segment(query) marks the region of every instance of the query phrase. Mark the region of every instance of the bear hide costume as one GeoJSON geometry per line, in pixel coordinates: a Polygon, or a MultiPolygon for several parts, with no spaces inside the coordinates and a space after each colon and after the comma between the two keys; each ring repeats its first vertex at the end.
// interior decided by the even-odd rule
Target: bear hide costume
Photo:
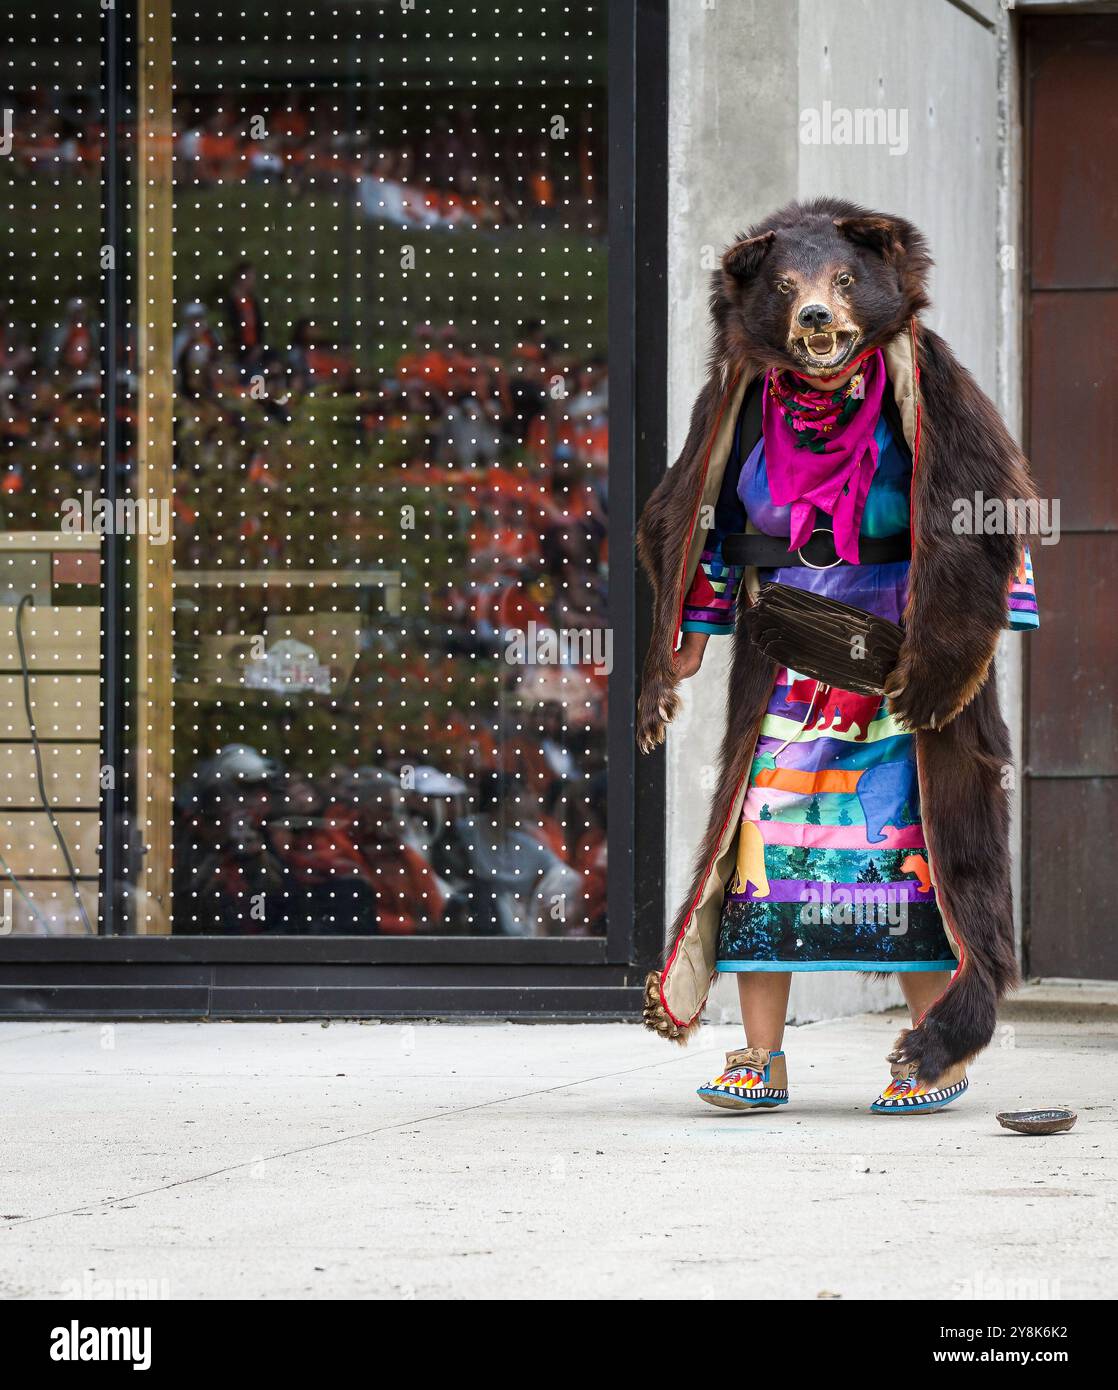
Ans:
{"type": "MultiPolygon", "coordinates": [[[[654,618],[638,707],[638,743],[645,753],[661,741],[678,705],[676,659],[685,597],[699,564],[707,515],[718,497],[746,387],[768,370],[804,372],[793,335],[788,279],[851,284],[841,301],[859,353],[880,347],[913,465],[910,505],[911,556],[899,662],[885,685],[893,715],[914,732],[921,811],[939,907],[959,962],[949,986],[913,1029],[901,1033],[890,1061],[916,1064],[918,1078],[928,1084],[990,1043],[999,999],[1016,983],[1009,850],[1009,734],[999,711],[993,663],[1006,612],[1006,596],[1021,560],[1021,536],[955,530],[955,500],[982,497],[1018,504],[1035,500],[1026,462],[989,399],[939,336],[920,321],[931,262],[924,238],[909,222],[829,198],[786,207],[731,244],[712,280],[713,337],[708,378],[695,404],[684,449],[645,505],[638,528],[638,552],[654,592],[654,618]]],[[[740,587],[719,772],[693,882],[674,922],[665,965],[647,978],[645,1023],[664,1037],[684,1043],[697,1027],[714,975],[722,896],[733,867],[736,837],[754,753],[778,667],[750,641],[741,613],[757,596],[757,571],[747,569],[740,587]]]]}

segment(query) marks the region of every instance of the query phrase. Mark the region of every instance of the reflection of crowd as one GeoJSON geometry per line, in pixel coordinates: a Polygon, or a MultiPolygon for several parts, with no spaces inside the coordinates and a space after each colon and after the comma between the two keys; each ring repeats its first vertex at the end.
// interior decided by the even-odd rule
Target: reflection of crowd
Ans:
{"type": "Polygon", "coordinates": [[[334,195],[349,187],[366,219],[406,227],[452,226],[461,223],[487,227],[528,220],[544,222],[568,215],[576,203],[582,220],[598,218],[601,153],[590,104],[578,104],[580,126],[555,130],[553,117],[541,111],[537,137],[524,136],[522,114],[507,123],[507,133],[476,139],[477,112],[462,105],[451,118],[431,122],[427,116],[402,123],[416,133],[403,133],[387,147],[366,131],[338,131],[337,94],[337,92],[264,94],[232,106],[224,96],[179,100],[176,110],[177,177],[203,187],[230,182],[283,183],[290,198],[318,190],[334,195]]]}
{"type": "MultiPolygon", "coordinates": [[[[366,130],[338,130],[338,91],[265,92],[231,101],[226,94],[177,98],[175,112],[176,179],[197,187],[246,182],[283,185],[287,199],[318,191],[335,196],[349,189],[366,219],[406,227],[469,225],[490,227],[529,220],[538,223],[569,216],[577,206],[579,224],[598,227],[602,214],[604,152],[592,99],[566,94],[572,113],[569,125],[554,114],[554,100],[539,110],[535,135],[524,134],[524,106],[484,140],[476,139],[477,110],[463,103],[452,116],[431,122],[426,112],[401,121],[402,134],[387,144],[366,130]]],[[[100,109],[87,95],[34,89],[19,96],[12,125],[12,166],[20,176],[100,178],[104,133],[100,109]]]]}
{"type": "Polygon", "coordinates": [[[197,419],[210,406],[247,437],[252,420],[259,415],[287,421],[302,397],[324,386],[336,391],[353,391],[356,382],[350,349],[337,345],[308,317],[294,323],[287,346],[280,349],[270,345],[263,307],[257,291],[256,269],[251,262],[241,261],[232,268],[220,290],[220,308],[216,319],[201,300],[183,305],[171,350],[178,396],[187,406],[187,415],[197,419]]]}
{"type": "Polygon", "coordinates": [[[12,148],[10,154],[16,176],[27,175],[54,179],[64,175],[82,175],[99,180],[104,134],[100,101],[85,93],[63,93],[53,88],[36,88],[20,94],[14,105],[12,124],[12,148]]]}
{"type": "Polygon", "coordinates": [[[453,328],[416,328],[414,346],[399,359],[394,377],[384,383],[378,410],[367,426],[379,435],[412,435],[415,464],[425,485],[469,491],[468,569],[460,582],[444,584],[437,599],[448,619],[468,619],[482,637],[535,623],[560,627],[606,623],[608,388],[605,361],[576,362],[530,322],[507,360],[457,348],[453,328]]]}
{"type": "MultiPolygon", "coordinates": [[[[442,739],[410,730],[412,744],[363,766],[316,775],[272,764],[248,744],[232,745],[197,764],[176,794],[176,927],[177,931],[573,935],[604,931],[606,870],[605,763],[606,676],[589,664],[521,667],[504,650],[510,628],[599,628],[607,625],[608,385],[604,359],[575,355],[535,321],[521,323],[514,343],[488,350],[465,344],[451,323],[419,325],[387,377],[371,383],[329,325],[302,316],[284,333],[268,319],[269,298],[253,264],[242,260],[202,299],[178,305],[172,353],[176,396],[176,545],[179,562],[213,559],[190,546],[200,482],[236,477],[244,507],[237,540],[263,533],[272,553],[243,552],[238,563],[284,563],[285,534],[258,521],[283,474],[263,425],[298,421],[318,394],[350,400],[357,449],[367,450],[375,477],[420,486],[452,517],[467,558],[460,572],[421,574],[430,627],[390,634],[401,681],[428,687],[442,739]],[[485,701],[439,699],[466,672],[484,669],[492,678],[485,701]]],[[[282,185],[284,199],[348,188],[370,222],[424,226],[559,221],[578,203],[580,228],[601,231],[600,151],[590,111],[560,140],[504,135],[475,139],[468,109],[441,123],[418,122],[387,151],[360,134],[335,134],[334,93],[267,95],[235,110],[221,98],[181,99],[176,109],[176,179],[203,187],[245,180],[282,185]]],[[[10,527],[57,526],[57,501],[96,486],[102,470],[97,307],[74,295],[46,328],[32,333],[0,305],[0,521],[10,527]]],[[[15,120],[13,156],[18,177],[100,177],[101,128],[77,98],[59,110],[32,92],[15,120]]],[[[118,418],[119,461],[126,467],[135,448],[131,398],[118,418]]]]}
{"type": "MultiPolygon", "coordinates": [[[[503,659],[509,629],[595,627],[606,625],[608,390],[604,361],[576,362],[531,322],[509,354],[462,349],[451,326],[422,326],[376,393],[358,392],[344,373],[322,377],[336,396],[349,385],[369,448],[378,440],[393,443],[396,478],[419,482],[459,519],[468,562],[460,574],[427,575],[428,615],[439,624],[411,646],[403,632],[385,674],[436,690],[464,662],[487,661],[497,674],[493,707],[440,710],[452,754],[434,767],[406,748],[378,765],[316,778],[273,768],[252,747],[232,747],[197,768],[180,808],[177,917],[187,931],[217,922],[226,931],[446,932],[573,935],[604,930],[606,855],[603,788],[607,673],[591,664],[524,666],[503,659]],[[257,898],[273,906],[254,918],[249,906],[257,898]]],[[[273,374],[271,399],[292,413],[321,378],[299,355],[313,352],[314,340],[299,323],[286,354],[272,351],[253,267],[241,263],[227,277],[221,314],[188,305],[174,348],[180,398],[194,406],[239,400],[236,411],[265,408],[245,386],[254,374],[273,374]]],[[[270,478],[266,449],[258,443],[241,460],[246,478],[270,478]]],[[[221,465],[192,449],[192,472],[221,465]]],[[[426,758],[428,743],[421,731],[414,736],[426,758]]]]}
{"type": "MultiPolygon", "coordinates": [[[[65,302],[57,320],[36,337],[13,313],[9,305],[0,302],[0,518],[10,527],[57,524],[59,500],[74,496],[81,487],[97,487],[101,464],[101,393],[99,325],[88,301],[76,295],[65,302]]],[[[122,411],[120,449],[125,454],[131,443],[131,419],[122,411]]]]}
{"type": "Polygon", "coordinates": [[[176,928],[193,933],[268,934],[357,934],[582,935],[603,929],[606,904],[604,778],[593,778],[579,808],[585,831],[571,856],[565,855],[565,832],[555,816],[557,797],[526,793],[522,778],[492,774],[483,778],[475,799],[466,783],[431,766],[405,767],[399,775],[379,767],[336,768],[317,780],[279,768],[247,745],[230,745],[200,765],[177,793],[176,864],[176,928]]]}
{"type": "Polygon", "coordinates": [[[360,383],[345,355],[307,319],[296,321],[286,347],[275,347],[254,266],[244,261],[232,267],[211,307],[196,301],[182,308],[172,351],[180,405],[176,458],[180,487],[230,467],[230,455],[213,451],[199,423],[221,415],[240,439],[244,536],[252,529],[254,496],[262,507],[280,469],[270,467],[268,440],[251,423],[269,414],[290,421],[318,391],[353,401],[358,449],[389,445],[390,466],[379,457],[376,476],[421,484],[459,529],[467,560],[460,572],[423,576],[435,632],[390,637],[399,684],[450,690],[463,663],[486,662],[496,674],[490,708],[440,709],[454,754],[431,766],[424,730],[407,735],[415,743],[354,772],[337,767],[325,778],[271,766],[251,747],[235,746],[197,766],[179,803],[176,919],[180,929],[283,932],[579,934],[604,930],[606,857],[604,802],[606,672],[589,664],[525,667],[503,659],[509,629],[598,627],[606,625],[608,386],[604,360],[578,360],[530,321],[507,352],[466,349],[451,325],[418,325],[390,375],[373,388],[360,383]]]}

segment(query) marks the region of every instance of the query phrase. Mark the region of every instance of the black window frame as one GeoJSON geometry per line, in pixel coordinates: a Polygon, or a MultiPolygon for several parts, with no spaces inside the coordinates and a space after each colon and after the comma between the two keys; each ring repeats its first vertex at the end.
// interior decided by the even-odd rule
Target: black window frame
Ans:
{"type": "MultiPolygon", "coordinates": [[[[665,776],[663,751],[637,756],[634,723],[639,656],[647,641],[651,607],[632,546],[637,512],[665,466],[666,438],[668,0],[609,0],[607,49],[609,179],[608,326],[610,386],[610,622],[614,636],[608,733],[608,911],[606,936],[598,938],[191,936],[134,936],[120,933],[109,888],[121,861],[120,816],[109,789],[102,807],[103,844],[101,934],[96,937],[0,937],[0,1018],[272,1018],[461,1016],[634,1017],[640,1010],[645,972],[657,963],[663,941],[665,776]]],[[[102,590],[106,761],[123,772],[120,722],[125,657],[120,626],[120,560],[113,537],[106,537],[102,590]]],[[[104,10],[103,47],[107,126],[116,131],[131,101],[127,76],[134,59],[124,5],[104,10]]],[[[113,139],[103,168],[104,242],[118,248],[117,265],[128,265],[122,208],[127,206],[127,164],[113,139]]],[[[124,316],[120,275],[105,281],[107,362],[124,316]]],[[[108,402],[104,459],[113,457],[113,404],[108,402]]]]}

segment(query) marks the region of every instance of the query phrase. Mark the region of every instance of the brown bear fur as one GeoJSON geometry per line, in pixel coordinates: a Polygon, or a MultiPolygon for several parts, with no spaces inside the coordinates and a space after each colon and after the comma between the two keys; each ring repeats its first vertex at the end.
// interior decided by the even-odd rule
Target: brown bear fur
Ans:
{"type": "MultiPolygon", "coordinates": [[[[713,330],[708,379],[695,404],[684,449],[646,504],[638,529],[638,552],[654,591],[654,620],[638,707],[638,741],[645,752],[660,742],[679,702],[674,657],[689,554],[715,433],[742,370],[804,369],[787,347],[792,295],[777,291],[783,277],[826,276],[834,265],[850,266],[849,313],[862,332],[857,351],[880,347],[908,328],[915,338],[920,404],[912,498],[912,557],[901,656],[887,687],[894,714],[916,732],[923,819],[943,917],[962,951],[951,985],[917,1025],[898,1039],[895,1060],[917,1063],[919,1079],[929,1082],[986,1046],[994,1031],[998,999],[1016,982],[1009,867],[1008,736],[998,705],[991,664],[1005,621],[1006,594],[1019,561],[1019,536],[956,533],[952,525],[956,498],[1032,499],[1027,465],[992,404],[941,338],[916,319],[926,306],[930,259],[924,238],[910,223],[831,198],[787,206],[734,241],[713,276],[710,302],[713,330]]],[[[776,668],[750,644],[742,622],[737,623],[719,779],[692,886],[673,925],[673,943],[684,932],[740,788],[772,688],[776,668]]],[[[699,1018],[671,1020],[656,976],[648,1023],[666,1036],[684,1040],[699,1018]]],[[[742,584],[738,611],[750,601],[742,584]]]]}

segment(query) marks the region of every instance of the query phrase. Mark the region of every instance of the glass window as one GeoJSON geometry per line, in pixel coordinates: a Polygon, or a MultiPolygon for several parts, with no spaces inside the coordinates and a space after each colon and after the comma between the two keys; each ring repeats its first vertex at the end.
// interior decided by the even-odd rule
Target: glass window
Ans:
{"type": "Polygon", "coordinates": [[[102,368],[103,275],[101,209],[105,122],[100,86],[100,16],[97,6],[78,6],[68,13],[64,34],[47,31],[32,7],[13,3],[2,6],[5,42],[0,67],[0,193],[7,232],[0,267],[0,885],[3,891],[2,932],[20,934],[91,934],[97,930],[100,859],[100,670],[99,539],[81,531],[101,488],[104,419],[102,368]]]}
{"type": "Polygon", "coordinates": [[[587,936],[605,927],[605,735],[611,654],[607,622],[608,378],[606,366],[604,4],[543,6],[526,34],[519,6],[440,5],[438,12],[311,5],[289,15],[262,4],[255,25],[216,3],[174,7],[174,931],[178,933],[587,936]]]}
{"type": "Polygon", "coordinates": [[[421,6],[192,0],[127,9],[80,8],[57,36],[24,9],[8,6],[8,89],[0,170],[14,231],[0,281],[0,517],[6,632],[0,631],[2,873],[14,900],[14,931],[96,932],[98,875],[107,883],[116,931],[186,935],[602,937],[606,926],[606,736],[613,633],[608,621],[609,389],[606,349],[606,6],[605,2],[421,6]]]}

